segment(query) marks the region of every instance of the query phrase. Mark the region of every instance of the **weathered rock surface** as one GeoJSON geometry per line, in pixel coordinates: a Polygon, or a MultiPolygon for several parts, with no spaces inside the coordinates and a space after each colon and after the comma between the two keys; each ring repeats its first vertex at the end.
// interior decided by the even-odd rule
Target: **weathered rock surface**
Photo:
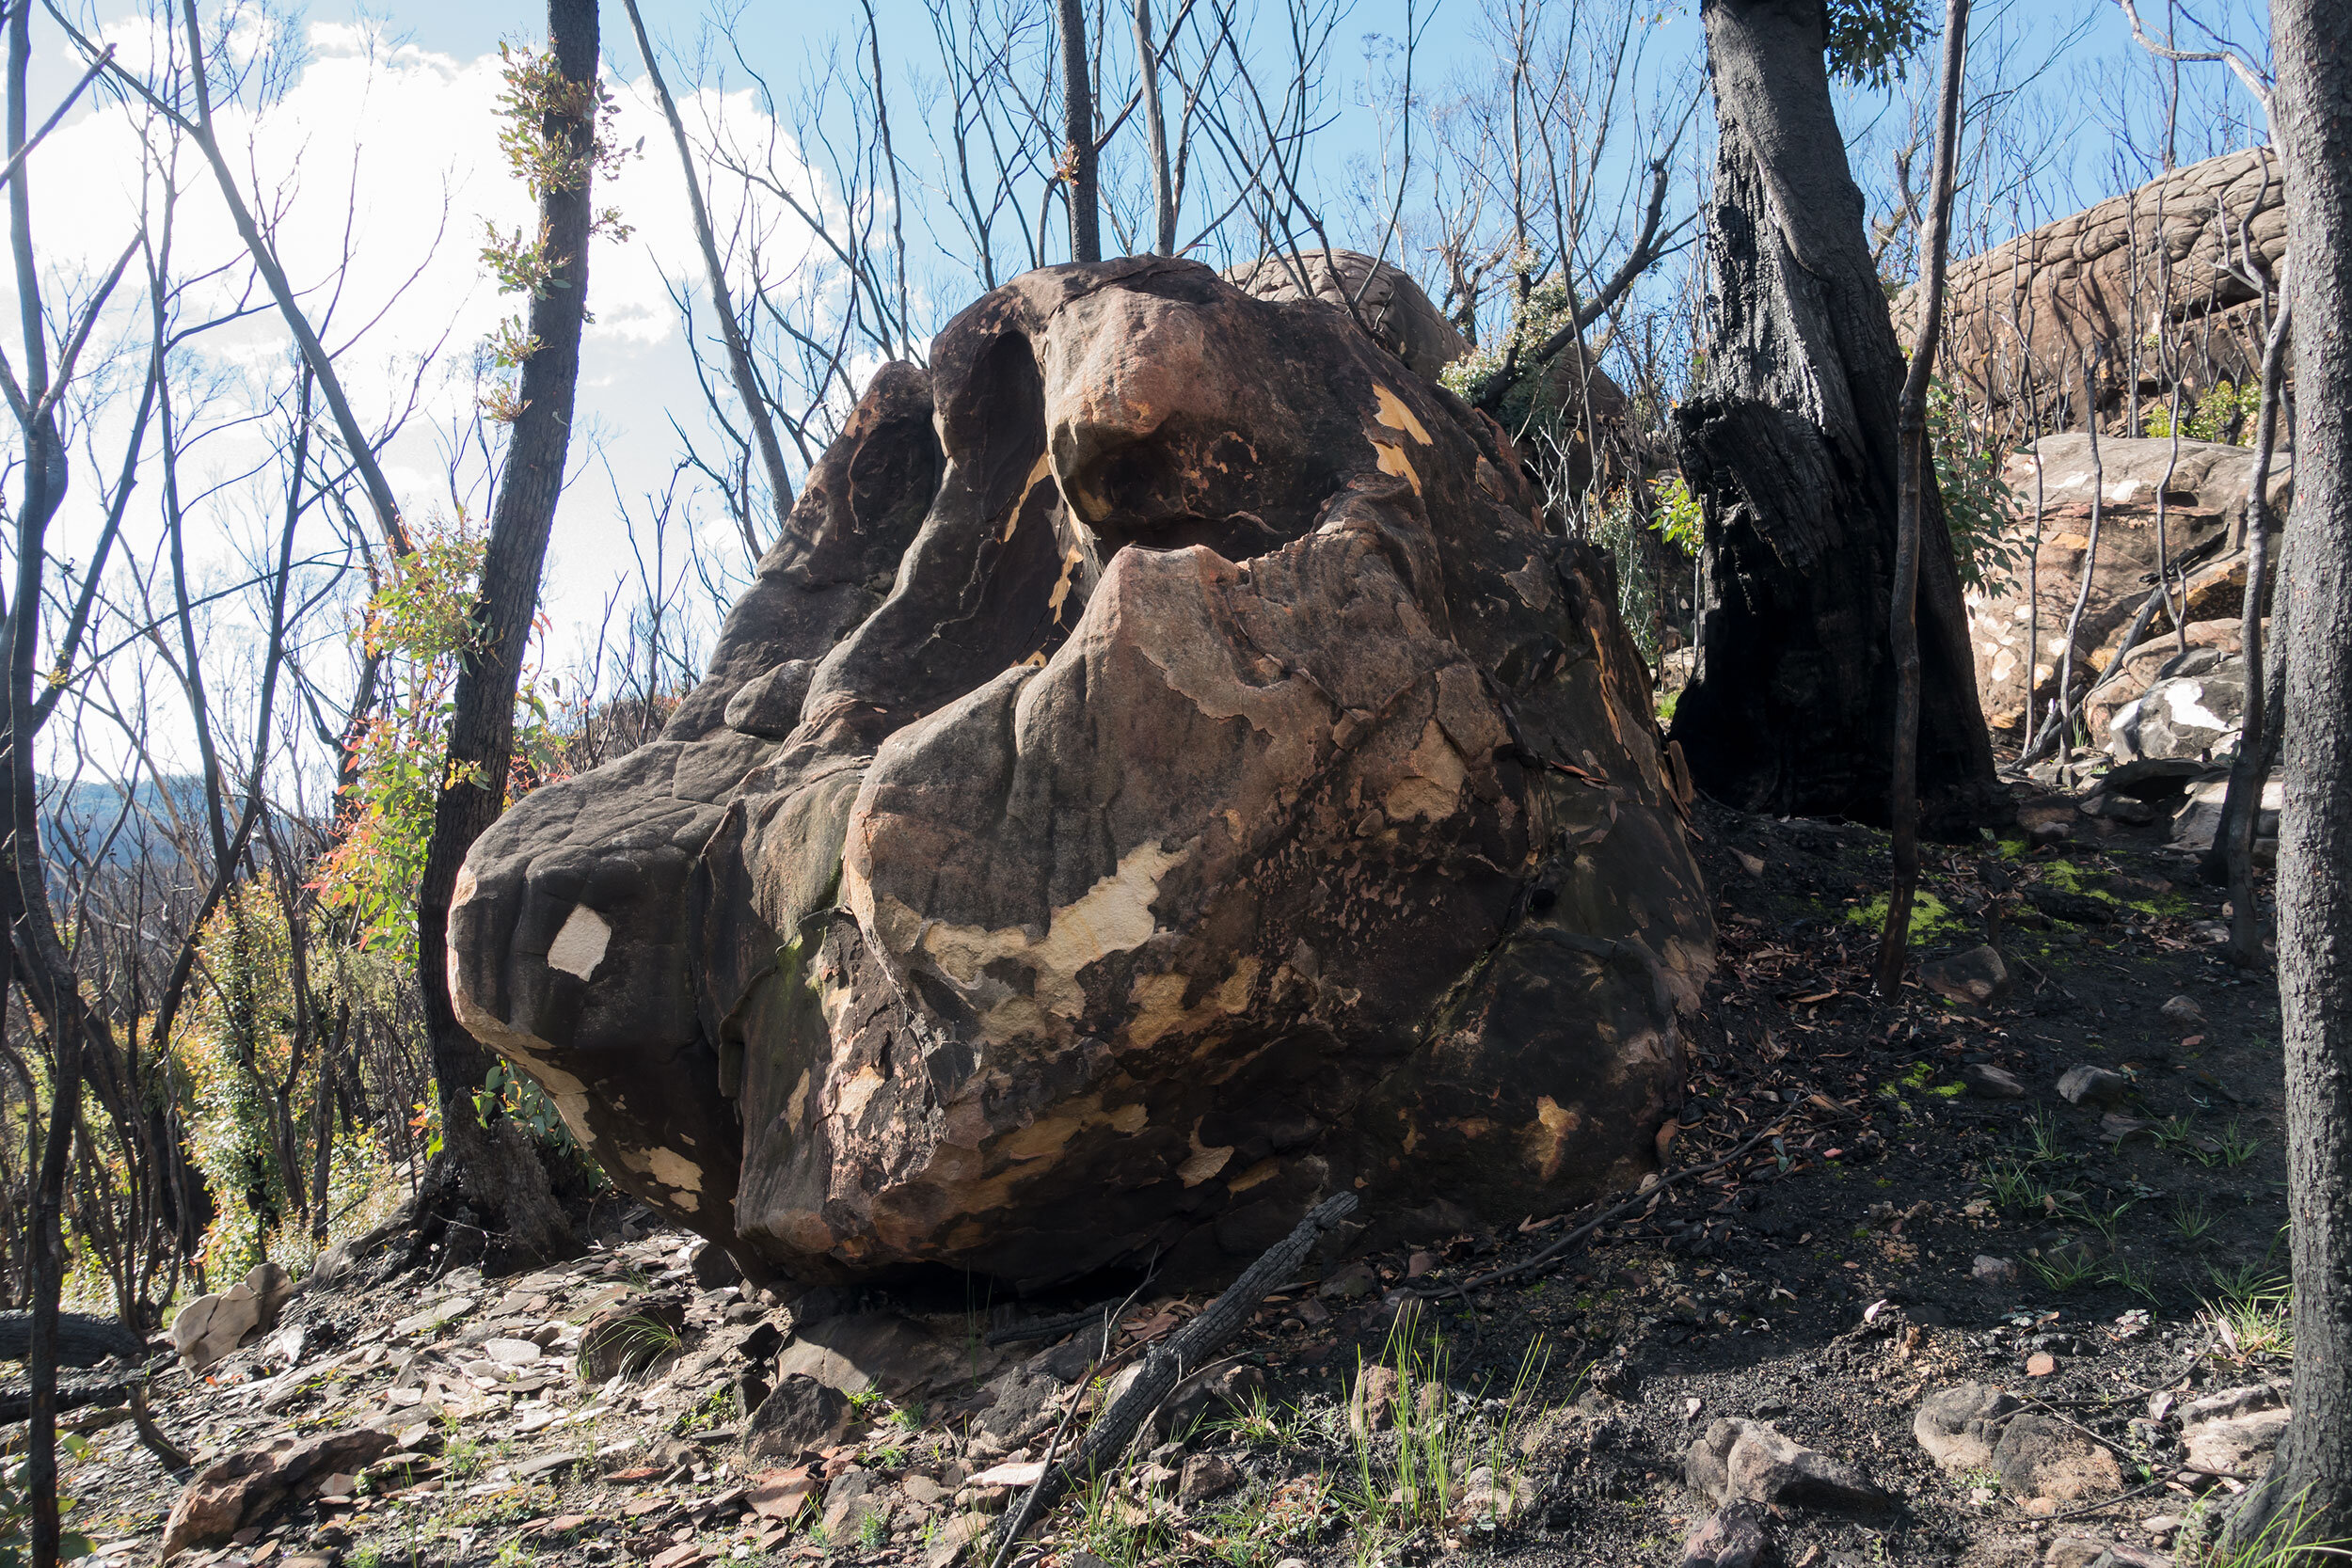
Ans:
{"type": "Polygon", "coordinates": [[[1766,1422],[1730,1418],[1715,1420],[1685,1455],[1685,1483],[1723,1504],[1740,1502],[1867,1512],[1884,1508],[1891,1498],[1857,1466],[1801,1446],[1766,1422]]]}
{"type": "Polygon", "coordinates": [[[708,675],[652,746],[524,800],[475,845],[452,915],[453,995],[467,1026],[541,1082],[595,1156],[625,1187],[760,1266],[810,1281],[882,1277],[933,1264],[1034,1284],[1153,1255],[1181,1273],[1256,1255],[1325,1193],[1361,1187],[1368,1214],[1400,1214],[1442,1198],[1497,1217],[1551,1212],[1645,1169],[1681,1076],[1676,1006],[1694,1000],[1712,963],[1711,913],[1664,773],[1643,665],[1617,621],[1604,560],[1541,531],[1537,500],[1501,429],[1424,380],[1324,301],[1255,299],[1195,263],[1147,258],[1034,272],[984,297],[938,336],[930,373],[887,366],[808,481],[787,529],[723,631],[708,675]]]}
{"type": "MultiPolygon", "coordinates": [[[[2094,492],[2101,511],[2098,550],[2076,641],[2074,690],[2090,695],[2084,711],[2095,744],[2105,745],[2112,715],[2143,693],[2168,662],[2183,655],[2161,608],[2120,666],[2116,664],[2123,633],[2154,589],[2160,553],[2155,521],[2158,492],[2165,496],[2164,561],[2185,577],[2186,657],[2236,655],[2245,583],[2244,524],[2254,454],[2249,449],[2183,439],[2176,454],[2170,439],[2105,437],[2094,467],[2088,435],[2051,435],[2007,460],[2003,476],[2021,499],[2015,544],[2031,548],[2038,457],[2042,528],[2035,564],[2020,561],[1995,591],[1971,591],[1968,607],[1979,696],[1989,723],[2000,730],[2022,725],[2029,681],[2038,711],[2052,700],[2090,541],[2089,526],[2094,492]]],[[[2277,459],[2269,486],[2271,503],[2282,511],[2292,504],[2292,483],[2277,459]]]]}
{"type": "Polygon", "coordinates": [[[1994,1100],[2012,1100],[2024,1098],[2026,1092],[2023,1084],[2009,1070],[1992,1063],[1963,1065],[1961,1075],[1971,1093],[1980,1098],[1994,1100]]]}
{"type": "Polygon", "coordinates": [[[279,1312],[294,1291],[294,1283],[281,1266],[265,1260],[226,1291],[196,1297],[175,1314],[169,1332],[174,1347],[192,1370],[202,1370],[250,1339],[275,1326],[279,1312]]]}
{"type": "MultiPolygon", "coordinates": [[[[2184,382],[2192,389],[2218,379],[2245,380],[2260,365],[2260,324],[2242,319],[2255,293],[2241,277],[2249,245],[2268,268],[2279,264],[2286,251],[2283,186],[2275,154],[2253,149],[2176,168],[2153,182],[1952,264],[1947,281],[1947,337],[1960,380],[1977,400],[2001,407],[2030,393],[2045,404],[2057,388],[2075,386],[2088,352],[2104,349],[2102,404],[2120,401],[2120,382],[2153,311],[2197,326],[2187,337],[2184,382]]],[[[1899,328],[1909,341],[1916,291],[1906,291],[1894,307],[1899,328]]],[[[2142,360],[2144,377],[2160,372],[2142,360]]]]}
{"type": "Polygon", "coordinates": [[[580,1375],[589,1383],[602,1383],[617,1376],[639,1376],[675,1356],[686,1320],[686,1304],[675,1296],[633,1296],[611,1304],[590,1319],[580,1337],[580,1375]]]}
{"type": "Polygon", "coordinates": [[[196,1476],[178,1499],[167,1523],[162,1550],[167,1558],[179,1551],[225,1544],[236,1531],[266,1523],[284,1504],[306,1494],[332,1475],[355,1473],[395,1448],[391,1433],[373,1428],[360,1428],[302,1440],[290,1438],[218,1459],[196,1476]]]}
{"type": "Polygon", "coordinates": [[[1768,1560],[1771,1544],[1765,1510],[1753,1503],[1737,1502],[1719,1509],[1700,1524],[1684,1544],[1682,1568],[1756,1568],[1768,1560]]]}
{"type": "Polygon", "coordinates": [[[2071,1103],[2081,1105],[2106,1106],[2118,1103],[2130,1093],[2131,1082],[2122,1074],[2089,1064],[2078,1064],[2066,1069],[2058,1080],[2057,1088],[2059,1095],[2071,1103]]]}
{"type": "Polygon", "coordinates": [[[2257,1477],[2266,1471],[2292,1413],[2283,1387],[2272,1386],[2252,1386],[2223,1390],[2183,1405],[2179,1412],[2186,1465],[2200,1470],[2242,1478],[2257,1477]]]}
{"type": "Polygon", "coordinates": [[[2002,1429],[2022,1406],[2016,1398],[2000,1389],[1971,1382],[1936,1391],[1926,1399],[1914,1418],[1914,1436],[1941,1468],[1952,1474],[1990,1465],[2002,1429]]]}
{"type": "Polygon", "coordinates": [[[842,1441],[842,1433],[850,1425],[850,1398],[807,1375],[794,1373],[782,1381],[753,1414],[742,1442],[755,1458],[787,1458],[842,1441]]]}
{"type": "Polygon", "coordinates": [[[2012,988],[2012,980],[1998,950],[1986,944],[1949,957],[1922,963],[1918,971],[1921,983],[1939,994],[1963,1005],[1982,1006],[2007,996],[2012,988]]]}

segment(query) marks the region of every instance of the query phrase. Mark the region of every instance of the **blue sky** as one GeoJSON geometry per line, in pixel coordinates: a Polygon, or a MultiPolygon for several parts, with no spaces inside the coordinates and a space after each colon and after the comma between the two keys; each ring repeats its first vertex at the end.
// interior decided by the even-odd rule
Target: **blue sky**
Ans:
{"type": "MultiPolygon", "coordinates": [[[[376,317],[354,357],[354,397],[365,406],[392,407],[419,354],[436,352],[439,368],[418,384],[423,407],[391,454],[394,477],[415,506],[481,505],[478,491],[449,497],[445,429],[470,404],[469,351],[509,309],[481,277],[480,225],[528,221],[528,200],[497,160],[493,140],[498,44],[541,38],[544,8],[513,0],[417,0],[386,10],[323,0],[298,14],[307,59],[270,111],[238,122],[258,181],[287,202],[289,268],[314,283],[333,275],[345,231],[345,193],[358,193],[342,321],[376,317]]],[[[584,351],[579,471],[560,515],[547,590],[549,657],[561,664],[605,627],[614,584],[636,561],[623,518],[674,482],[682,428],[703,429],[702,400],[667,287],[700,291],[679,171],[659,116],[637,91],[622,91],[621,140],[645,137],[645,152],[608,191],[636,232],[593,253],[590,295],[596,321],[584,351]]],[[[1983,71],[2039,77],[1997,119],[2016,147],[2000,166],[2028,171],[2017,212],[2053,217],[2152,173],[2160,75],[2132,45],[2119,8],[2106,0],[1993,0],[1978,9],[1983,71]]],[[[136,145],[119,109],[87,108],[39,154],[32,182],[44,254],[62,274],[107,263],[135,225],[136,145]]],[[[1377,120],[1364,100],[1367,55],[1405,31],[1405,0],[1359,0],[1330,37],[1328,127],[1318,136],[1317,166],[1333,193],[1380,157],[1377,120]]],[[[747,60],[783,85],[798,80],[830,42],[856,44],[864,28],[858,6],[745,5],[726,34],[747,60]]],[[[1415,64],[1417,96],[1440,100],[1492,65],[1479,36],[1483,0],[1439,0],[1415,64]]],[[[2188,67],[2179,154],[2184,162],[2241,141],[2249,104],[2217,67],[2188,67]]],[[[1883,184],[1888,154],[1924,83],[1885,94],[1851,93],[1842,106],[1865,189],[1883,184]]],[[[918,98],[910,70],[933,71],[930,23],[917,0],[876,0],[892,91],[918,98]]],[[[283,356],[282,336],[266,316],[213,333],[199,346],[213,365],[264,382],[283,356]]],[[[1654,14],[1646,40],[1661,82],[1699,59],[1696,8],[1667,4],[1654,14]]],[[[705,18],[701,7],[651,0],[646,22],[672,57],[671,86],[683,95],[705,18]]],[[[235,247],[210,186],[196,183],[182,207],[183,255],[227,260],[235,247]]],[[[941,250],[914,247],[920,314],[937,322],[974,289],[941,250]]],[[[751,145],[772,130],[747,93],[690,105],[690,122],[715,117],[751,145]]],[[[606,58],[626,89],[642,72],[624,10],[608,0],[602,17],[606,58]]],[[[2227,0],[2199,12],[2259,48],[2259,0],[2227,0]]],[[[218,572],[230,571],[235,538],[260,510],[222,493],[218,572]]],[[[45,17],[37,22],[41,78],[60,89],[74,71],[45,17]]],[[[128,58],[150,44],[128,6],[101,8],[128,58]]],[[[229,431],[203,456],[221,475],[241,471],[252,453],[229,431]]],[[[806,237],[771,212],[772,243],[787,261],[806,237]]],[[[899,152],[918,166],[931,155],[915,127],[900,124],[899,152]]],[[[1984,188],[1976,195],[2003,213],[2011,192],[1984,188]]],[[[1280,15],[1268,2],[1249,15],[1269,29],[1280,15]]],[[[2165,0],[2146,0],[2142,14],[2161,26],[2165,0]]],[[[1696,187],[1686,175],[1677,199],[1687,210],[1696,187]]],[[[1337,244],[1376,243],[1342,227],[1337,244]]]]}

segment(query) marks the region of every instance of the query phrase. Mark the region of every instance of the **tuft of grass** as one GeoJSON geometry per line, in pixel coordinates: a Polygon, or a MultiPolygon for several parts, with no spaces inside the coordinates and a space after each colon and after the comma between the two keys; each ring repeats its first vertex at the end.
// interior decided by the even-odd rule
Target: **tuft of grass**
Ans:
{"type": "Polygon", "coordinates": [[[2136,1266],[2119,1253],[2108,1259],[2101,1276],[2104,1281],[2121,1288],[2153,1306],[2157,1301],[2151,1271],[2136,1266]]]}
{"type": "Polygon", "coordinates": [[[1268,1400],[1263,1389],[1251,1389],[1248,1405],[1205,1424],[1205,1430],[1233,1433],[1255,1446],[1294,1447],[1303,1440],[1311,1424],[1308,1417],[1296,1405],[1278,1405],[1268,1400]]]}
{"type": "Polygon", "coordinates": [[[1366,1429],[1355,1433],[1355,1507],[1359,1549],[1376,1550],[1392,1530],[1411,1530],[1447,1519],[1464,1504],[1471,1472],[1485,1467],[1497,1492],[1517,1491],[1524,1467],[1516,1440],[1530,1419],[1541,1417],[1535,1391],[1549,1364],[1549,1348],[1540,1337],[1530,1342],[1507,1395],[1488,1398],[1486,1386],[1473,1394],[1452,1387],[1450,1354],[1441,1334],[1432,1328],[1425,1341],[1412,1325],[1392,1332],[1382,1359],[1396,1373],[1392,1433],[1378,1435],[1366,1429]]]}
{"type": "Polygon", "coordinates": [[[2203,1196],[2200,1196],[2193,1205],[2185,1198],[2176,1200],[2172,1216],[2173,1228],[2185,1243],[2193,1244],[2201,1241],[2213,1228],[2215,1219],[2208,1210],[2203,1196]]]}
{"type": "Polygon", "coordinates": [[[2028,1117],[2026,1127],[2029,1146],[2026,1156],[2039,1164],[2062,1164],[2068,1158],[2062,1146],[2061,1129],[2055,1113],[2047,1108],[2037,1108],[2028,1117]]]}
{"type": "MultiPolygon", "coordinates": [[[[626,1380],[637,1378],[683,1346],[677,1330],[655,1316],[641,1313],[617,1321],[596,1336],[597,1348],[617,1347],[617,1375],[626,1380]]],[[[578,1368],[582,1382],[588,1381],[588,1351],[584,1340],[578,1368]]]]}
{"type": "Polygon", "coordinates": [[[476,1439],[459,1434],[453,1434],[445,1438],[440,1458],[444,1475],[449,1481],[461,1481],[469,1479],[484,1468],[485,1459],[481,1445],[476,1439]]]}
{"type": "Polygon", "coordinates": [[[2208,1500],[2200,1500],[2181,1530],[2185,1544],[2177,1560],[2196,1568],[2312,1568],[2352,1561],[2352,1539],[2312,1540],[2312,1513],[2307,1491],[2275,1513],[2254,1540],[2227,1550],[2217,1543],[2197,1545],[2214,1533],[2215,1522],[2207,1513],[2208,1500]]]}
{"type": "Polygon", "coordinates": [[[2207,1275],[2217,1289],[2217,1296],[2204,1302],[2201,1315],[2234,1354],[2246,1355],[2269,1354],[2291,1360],[2294,1353],[2293,1311],[2294,1292],[2291,1279],[2262,1265],[2248,1264],[2228,1272],[2209,1267],[2207,1275]]]}
{"type": "Polygon", "coordinates": [[[2093,1209],[2084,1202],[2078,1202],[2069,1207],[2070,1214],[2093,1229],[2103,1239],[2110,1252],[2116,1247],[2122,1219],[2135,1205],[2129,1199],[2111,1210],[2104,1212],[2093,1209]]]}
{"type": "Polygon", "coordinates": [[[2102,1277],[2102,1265],[2085,1247],[2069,1250],[2054,1250],[2046,1259],[2027,1259],[2028,1265],[2048,1289],[2060,1292],[2069,1291],[2102,1277]]]}
{"type": "Polygon", "coordinates": [[[2262,1144],[2260,1139],[2243,1130],[2239,1120],[2234,1118],[2223,1129],[2217,1140],[2218,1147],[2217,1158],[2224,1167],[2234,1168],[2249,1163],[2261,1149],[2262,1144]]]}
{"type": "Polygon", "coordinates": [[[2042,1211],[2049,1207],[2050,1188],[2036,1176],[2030,1164],[2022,1157],[2004,1157],[1989,1163],[1981,1180],[1989,1195],[2002,1207],[2019,1212],[2042,1211]]]}

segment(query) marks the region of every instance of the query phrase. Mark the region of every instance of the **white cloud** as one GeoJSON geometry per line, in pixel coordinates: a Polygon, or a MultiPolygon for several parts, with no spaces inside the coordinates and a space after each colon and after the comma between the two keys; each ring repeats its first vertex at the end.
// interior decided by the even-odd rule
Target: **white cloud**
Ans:
{"type": "MultiPolygon", "coordinates": [[[[500,296],[479,260],[486,222],[510,230],[535,222],[529,196],[498,149],[501,60],[495,53],[465,58],[390,42],[369,25],[314,22],[299,42],[247,29],[230,40],[233,60],[255,72],[278,72],[267,102],[222,104],[215,130],[249,203],[269,216],[282,263],[329,345],[344,349],[341,372],[363,423],[379,423],[405,404],[421,357],[437,361],[421,384],[425,405],[387,455],[388,472],[412,513],[446,495],[442,430],[469,407],[473,348],[522,302],[500,296]]],[[[617,207],[634,233],[592,251],[580,421],[601,437],[620,494],[632,499],[660,489],[676,458],[671,417],[692,429],[702,407],[664,277],[702,282],[681,169],[659,107],[639,85],[615,84],[618,141],[644,150],[596,190],[596,205],[617,207]]],[[[159,217],[158,184],[135,110],[104,103],[77,114],[37,152],[32,178],[38,246],[52,278],[85,277],[111,264],[145,213],[159,217]]],[[[284,371],[288,341],[281,322],[257,294],[220,193],[192,148],[181,149],[173,231],[175,273],[218,273],[184,308],[189,322],[242,303],[262,309],[194,340],[185,352],[242,375],[215,417],[284,371]]],[[[550,561],[547,608],[557,633],[596,621],[624,551],[601,467],[566,496],[550,561]]],[[[747,93],[691,98],[681,105],[698,137],[715,122],[739,146],[793,150],[747,93]]],[[[720,201],[721,231],[760,235],[770,274],[807,251],[805,230],[783,208],[741,213],[720,201]]],[[[209,444],[201,461],[219,475],[240,472],[263,452],[261,432],[230,433],[209,444]]],[[[126,66],[157,65],[169,41],[140,22],[106,30],[126,66]]],[[[95,485],[81,483],[60,539],[87,538],[95,485]]],[[[118,298],[128,340],[142,352],[145,300],[129,285],[118,298]]]]}

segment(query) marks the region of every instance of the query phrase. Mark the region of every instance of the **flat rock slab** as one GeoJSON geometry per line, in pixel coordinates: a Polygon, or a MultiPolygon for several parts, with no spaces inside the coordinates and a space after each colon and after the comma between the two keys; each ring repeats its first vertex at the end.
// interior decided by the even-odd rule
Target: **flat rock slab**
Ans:
{"type": "Polygon", "coordinates": [[[208,1465],[183,1490],[166,1523],[163,1555],[224,1544],[240,1530],[266,1524],[286,1503],[313,1492],[331,1478],[361,1472],[395,1447],[391,1433],[373,1428],[359,1428],[303,1440],[285,1438],[265,1447],[230,1454],[208,1465]]]}
{"type": "Polygon", "coordinates": [[[2284,1388],[2270,1384],[2226,1389],[2182,1405],[2178,1412],[2187,1465],[2198,1468],[2240,1476],[2259,1476],[2266,1471],[2292,1414],[2284,1388]]]}

